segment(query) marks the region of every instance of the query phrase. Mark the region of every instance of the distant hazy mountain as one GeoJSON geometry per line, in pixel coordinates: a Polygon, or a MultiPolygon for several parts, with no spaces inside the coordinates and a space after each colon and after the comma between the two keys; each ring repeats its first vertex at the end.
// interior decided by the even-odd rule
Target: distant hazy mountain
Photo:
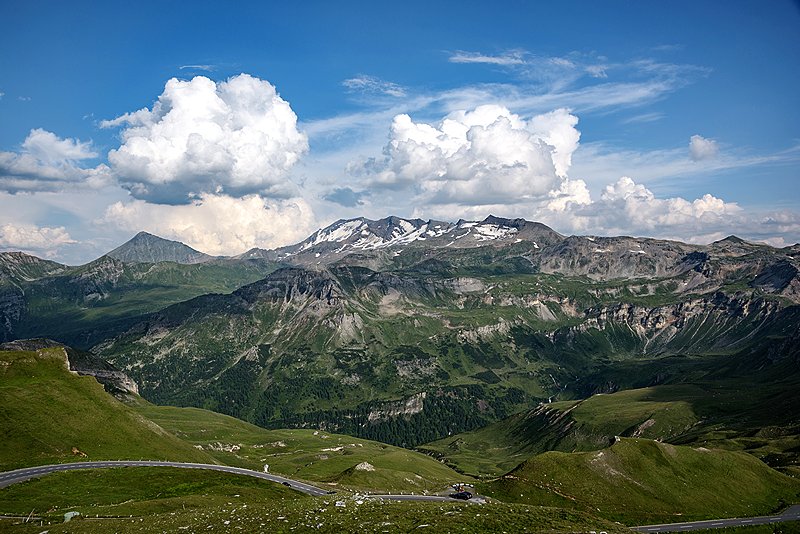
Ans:
{"type": "Polygon", "coordinates": [[[154,263],[170,261],[182,264],[192,264],[203,263],[214,259],[213,257],[198,251],[180,242],[169,240],[144,232],[139,232],[132,239],[108,253],[107,256],[129,263],[154,263]]]}

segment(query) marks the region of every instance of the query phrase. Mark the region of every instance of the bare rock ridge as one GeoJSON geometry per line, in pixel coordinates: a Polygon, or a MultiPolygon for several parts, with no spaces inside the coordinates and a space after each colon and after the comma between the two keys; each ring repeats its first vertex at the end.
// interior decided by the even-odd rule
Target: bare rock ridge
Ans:
{"type": "Polygon", "coordinates": [[[184,264],[190,264],[203,263],[214,259],[213,257],[198,251],[180,242],[169,240],[144,232],[140,232],[129,241],[111,251],[106,255],[124,262],[139,263],[155,263],[169,261],[184,264]]]}
{"type": "Polygon", "coordinates": [[[0,350],[33,351],[50,348],[63,348],[67,364],[70,371],[82,376],[92,376],[110,393],[116,395],[139,394],[138,386],[134,380],[105,360],[90,353],[77,350],[52,340],[46,339],[28,339],[24,340],[17,340],[0,344],[0,350]]]}

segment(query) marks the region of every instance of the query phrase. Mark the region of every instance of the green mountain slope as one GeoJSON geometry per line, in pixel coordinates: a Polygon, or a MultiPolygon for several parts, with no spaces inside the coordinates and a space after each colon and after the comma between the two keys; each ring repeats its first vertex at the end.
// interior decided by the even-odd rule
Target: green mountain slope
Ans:
{"type": "MultiPolygon", "coordinates": [[[[570,452],[602,449],[613,442],[615,436],[642,437],[673,443],[746,451],[775,467],[783,468],[800,462],[800,398],[796,393],[800,388],[800,375],[797,371],[798,357],[782,343],[774,361],[768,362],[748,352],[732,356],[709,356],[691,361],[669,361],[677,373],[672,383],[593,396],[582,400],[554,402],[512,416],[495,424],[470,432],[454,435],[419,448],[444,460],[459,470],[474,475],[499,475],[533,455],[551,450],[570,452]]],[[[648,363],[659,370],[648,369],[640,361],[634,371],[624,364],[615,374],[637,373],[640,380],[664,371],[657,361],[648,363]]]]}
{"type": "Polygon", "coordinates": [[[800,499],[800,481],[774,471],[758,460],[745,453],[670,445],[648,440],[623,438],[610,447],[599,451],[580,453],[547,452],[530,459],[500,479],[480,485],[480,489],[488,495],[510,502],[520,502],[586,510],[591,510],[601,516],[631,524],[649,524],[700,519],[771,514],[800,499]]]}
{"type": "Polygon", "coordinates": [[[73,447],[91,460],[110,459],[164,459],[205,462],[215,462],[212,457],[171,434],[110,396],[94,378],[78,376],[69,372],[66,365],[66,354],[63,348],[50,348],[37,351],[0,351],[0,471],[19,467],[85,459],[80,453],[73,453],[73,447]]]}
{"type": "Polygon", "coordinates": [[[629,390],[607,395],[599,394],[584,400],[543,404],[532,410],[514,415],[504,420],[471,432],[456,435],[419,447],[424,451],[443,459],[460,471],[479,476],[497,476],[507,472],[520,463],[537,454],[552,450],[568,452],[603,449],[613,443],[616,436],[632,436],[666,440],[685,433],[700,421],[689,402],[681,401],[655,401],[652,394],[656,387],[643,390],[629,390]]]}
{"type": "MultiPolygon", "coordinates": [[[[587,398],[593,394],[708,378],[714,369],[698,364],[709,360],[722,369],[737,365],[740,377],[755,369],[779,367],[800,350],[795,326],[800,320],[800,279],[796,246],[779,249],[730,238],[705,246],[630,237],[563,236],[538,223],[492,217],[480,221],[448,223],[391,217],[377,221],[358,219],[338,221],[296,245],[272,251],[252,250],[238,259],[213,260],[198,265],[127,263],[107,256],[75,269],[41,265],[24,277],[19,267],[10,297],[0,302],[4,337],[46,336],[91,349],[133,376],[151,402],[211,408],[271,428],[311,426],[411,446],[480,427],[547,401],[587,398]],[[296,266],[271,272],[278,261],[296,266]]],[[[176,245],[145,236],[141,253],[176,251],[176,245]]]]}
{"type": "Polygon", "coordinates": [[[676,357],[690,363],[704,358],[749,353],[769,367],[775,358],[765,356],[772,346],[788,341],[795,344],[788,354],[797,353],[792,327],[800,316],[800,307],[755,289],[687,295],[674,291],[682,277],[654,282],[649,289],[626,281],[609,282],[547,274],[518,274],[457,276],[418,269],[378,272],[362,267],[334,265],[322,270],[282,269],[231,294],[205,296],[164,309],[111,342],[95,347],[103,356],[135,375],[145,397],[160,403],[199,406],[224,412],[267,427],[316,425],[377,440],[411,446],[487,424],[551,398],[580,398],[599,392],[664,383],[682,376],[682,366],[669,364],[676,357]],[[621,372],[639,366],[641,372],[621,372]]]}

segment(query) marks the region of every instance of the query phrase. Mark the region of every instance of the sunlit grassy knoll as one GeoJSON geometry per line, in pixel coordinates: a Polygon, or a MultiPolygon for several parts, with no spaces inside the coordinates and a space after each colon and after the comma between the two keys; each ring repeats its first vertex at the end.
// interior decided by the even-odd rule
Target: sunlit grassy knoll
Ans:
{"type": "Polygon", "coordinates": [[[330,488],[344,488],[361,491],[384,492],[392,491],[421,493],[440,490],[452,483],[468,479],[430,457],[413,451],[372,441],[320,431],[300,429],[267,430],[231,417],[200,409],[157,406],[142,403],[136,411],[193,445],[198,446],[222,463],[261,470],[268,463],[270,472],[319,483],[330,484],[330,488]]]}

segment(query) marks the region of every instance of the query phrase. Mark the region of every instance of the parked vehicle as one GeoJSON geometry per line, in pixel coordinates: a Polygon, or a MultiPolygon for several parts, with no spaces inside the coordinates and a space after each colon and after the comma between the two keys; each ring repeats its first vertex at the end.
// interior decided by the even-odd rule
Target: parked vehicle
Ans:
{"type": "Polygon", "coordinates": [[[468,491],[459,491],[461,492],[454,493],[449,495],[450,498],[465,500],[470,500],[468,499],[472,498],[472,493],[468,491]]]}

